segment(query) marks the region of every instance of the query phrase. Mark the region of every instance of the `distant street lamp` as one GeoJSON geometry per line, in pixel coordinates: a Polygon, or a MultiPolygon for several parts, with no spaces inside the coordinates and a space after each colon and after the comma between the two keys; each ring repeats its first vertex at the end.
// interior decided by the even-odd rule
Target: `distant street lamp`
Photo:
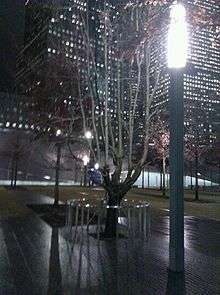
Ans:
{"type": "Polygon", "coordinates": [[[62,132],[59,128],[56,132],[56,136],[60,136],[62,132]]]}
{"type": "Polygon", "coordinates": [[[100,166],[99,167],[99,163],[96,163],[94,166],[95,169],[98,170],[100,166]]]}
{"type": "Polygon", "coordinates": [[[183,168],[183,147],[184,125],[183,94],[183,70],[186,64],[187,56],[187,50],[188,42],[186,16],[186,11],[183,5],[179,3],[172,5],[170,16],[170,22],[168,34],[168,64],[170,75],[170,89],[169,93],[170,109],[170,232],[169,255],[169,270],[176,272],[180,272],[184,271],[184,207],[183,168]]]}
{"type": "Polygon", "coordinates": [[[84,164],[85,167],[89,162],[90,160],[91,159],[87,156],[89,155],[84,155],[82,159],[84,164]]]}
{"type": "Polygon", "coordinates": [[[84,135],[85,135],[85,138],[88,139],[92,139],[92,135],[91,131],[87,130],[84,135]]]}

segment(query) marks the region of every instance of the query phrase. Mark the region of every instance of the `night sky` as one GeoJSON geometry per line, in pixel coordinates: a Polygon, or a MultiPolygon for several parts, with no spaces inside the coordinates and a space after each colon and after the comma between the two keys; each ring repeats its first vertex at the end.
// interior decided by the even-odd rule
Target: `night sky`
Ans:
{"type": "Polygon", "coordinates": [[[25,0],[1,0],[0,3],[0,91],[12,91],[14,87],[14,78],[16,62],[16,53],[19,47],[22,43],[23,38],[24,22],[24,4],[25,0]]]}

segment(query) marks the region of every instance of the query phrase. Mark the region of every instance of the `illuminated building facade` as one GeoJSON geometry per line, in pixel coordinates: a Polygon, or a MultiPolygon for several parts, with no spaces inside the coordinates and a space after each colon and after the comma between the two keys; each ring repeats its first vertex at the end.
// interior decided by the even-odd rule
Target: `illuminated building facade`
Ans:
{"type": "MultiPolygon", "coordinates": [[[[219,108],[220,100],[220,44],[215,38],[215,33],[208,28],[200,29],[193,31],[193,28],[189,28],[190,33],[189,42],[189,48],[187,65],[185,69],[184,78],[184,96],[185,118],[186,136],[199,138],[199,142],[212,145],[216,137],[214,133],[215,129],[213,122],[213,118],[217,115],[217,109],[219,108]]],[[[163,109],[168,103],[169,78],[169,74],[165,73],[161,77],[156,96],[156,105],[163,109]]],[[[197,1],[187,0],[184,5],[195,5],[205,9],[209,12],[214,13],[212,12],[220,13],[220,7],[211,0],[199,0],[197,1]]],[[[166,44],[166,33],[163,31],[162,44],[166,44]]],[[[163,53],[164,66],[166,66],[166,57],[163,53]]]]}
{"type": "MultiPolygon", "coordinates": [[[[53,85],[50,95],[45,93],[45,95],[53,97],[53,101],[58,101],[60,105],[63,104],[63,109],[73,106],[77,93],[74,96],[72,84],[75,72],[79,70],[82,78],[85,77],[86,66],[87,62],[85,43],[85,28],[88,28],[89,39],[90,45],[94,50],[96,57],[96,63],[97,71],[104,71],[103,52],[103,43],[102,39],[103,25],[97,15],[104,9],[104,1],[70,0],[64,1],[57,1],[56,5],[50,5],[49,1],[42,4],[36,4],[30,0],[26,8],[26,19],[24,45],[22,50],[18,56],[16,81],[19,92],[23,95],[30,97],[34,95],[39,91],[42,98],[43,89],[48,82],[53,85]],[[60,68],[63,64],[63,69],[60,68]],[[62,98],[62,103],[59,102],[62,98]]],[[[111,59],[114,52],[109,52],[108,57],[108,67],[112,66],[111,59]]],[[[107,9],[114,11],[114,6],[109,2],[105,3],[107,9]]],[[[30,122],[30,128],[34,130],[42,128],[30,122]]],[[[52,116],[53,110],[48,109],[48,116],[52,116]]],[[[113,91],[113,85],[109,84],[109,92],[113,91]]],[[[88,87],[85,87],[84,91],[88,92],[88,87]]],[[[31,104],[36,104],[36,100],[34,103],[30,101],[31,104]]]]}
{"type": "MultiPolygon", "coordinates": [[[[49,65],[53,58],[64,54],[65,63],[72,62],[76,62],[82,74],[86,63],[85,46],[82,31],[84,26],[83,20],[89,22],[90,46],[97,51],[96,60],[97,69],[101,72],[105,70],[104,60],[103,56],[104,52],[102,37],[103,26],[97,16],[100,11],[104,10],[104,1],[70,0],[58,1],[59,5],[51,10],[51,6],[26,7],[26,27],[24,47],[18,60],[17,83],[23,94],[30,96],[34,89],[39,87],[43,84],[43,80],[48,71],[49,65]],[[27,60],[30,60],[28,68],[26,65],[27,60]]],[[[215,138],[212,121],[214,115],[220,102],[220,55],[219,44],[215,44],[214,33],[209,30],[204,28],[190,34],[190,47],[188,62],[184,76],[184,90],[185,122],[186,130],[193,130],[195,125],[199,128],[199,136],[204,138],[204,141],[211,144],[215,138]]],[[[156,93],[155,102],[155,106],[159,106],[162,109],[166,108],[168,101],[169,75],[166,70],[166,55],[162,49],[160,59],[162,60],[163,68],[159,86],[156,93]]],[[[68,85],[70,84],[69,77],[60,75],[58,80],[52,83],[57,85],[60,91],[55,91],[62,94],[63,104],[68,105],[74,103],[74,98],[68,85]]],[[[219,7],[215,4],[213,0],[201,0],[195,1],[191,0],[187,0],[185,4],[197,5],[211,11],[219,12],[219,7]]],[[[109,105],[112,111],[112,116],[114,116],[114,108],[116,96],[114,94],[114,81],[108,84],[109,105]]],[[[108,63],[109,71],[114,65],[114,52],[108,52],[108,63]]],[[[113,0],[106,3],[107,8],[118,13],[113,0]]],[[[165,29],[162,33],[162,42],[164,49],[166,49],[167,33],[165,29]]],[[[141,115],[141,106],[137,111],[137,116],[141,115]]],[[[137,137],[136,141],[141,141],[141,132],[137,137]]],[[[34,124],[30,124],[31,129],[37,128],[34,124]]],[[[152,63],[154,63],[155,56],[152,56],[152,63]]],[[[97,115],[101,110],[97,109],[97,115]]]]}
{"type": "MultiPolygon", "coordinates": [[[[193,33],[190,42],[189,61],[190,67],[186,74],[184,83],[185,91],[184,96],[186,103],[186,125],[193,124],[193,119],[195,119],[195,123],[200,127],[199,135],[204,137],[206,141],[212,144],[215,137],[213,134],[213,119],[220,103],[220,44],[215,39],[214,33],[208,29],[202,29],[204,30],[199,30],[193,33]]],[[[209,11],[213,12],[215,11],[220,13],[220,6],[216,4],[211,0],[199,0],[193,5],[197,5],[209,11]]],[[[193,4],[192,0],[188,3],[193,4]]]]}
{"type": "MultiPolygon", "coordinates": [[[[37,109],[38,114],[42,113],[49,118],[53,115],[67,113],[68,107],[71,106],[73,98],[71,88],[72,82],[70,62],[74,60],[80,68],[84,61],[84,57],[82,55],[83,39],[80,33],[80,29],[83,23],[79,19],[79,15],[85,16],[87,12],[87,1],[83,0],[74,0],[72,1],[57,1],[50,4],[50,1],[38,2],[30,1],[26,7],[25,22],[25,30],[24,45],[17,59],[17,66],[16,81],[18,92],[30,98],[34,97],[34,100],[30,99],[29,106],[33,111],[33,116],[37,109]]],[[[29,126],[24,127],[39,131],[42,127],[37,122],[44,122],[46,118],[33,119],[29,116],[29,126]]],[[[20,126],[23,124],[18,122],[20,126]]]]}

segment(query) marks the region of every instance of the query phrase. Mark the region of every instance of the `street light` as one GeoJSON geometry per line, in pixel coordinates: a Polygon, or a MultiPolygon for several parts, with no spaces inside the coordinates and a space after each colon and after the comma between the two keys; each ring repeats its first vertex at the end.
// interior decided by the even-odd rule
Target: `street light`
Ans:
{"type": "Polygon", "coordinates": [[[183,170],[183,147],[184,125],[183,96],[183,70],[186,64],[187,58],[187,48],[188,42],[186,16],[186,12],[184,6],[178,3],[172,6],[170,16],[170,22],[168,34],[168,52],[167,56],[168,60],[168,66],[170,74],[170,88],[169,92],[170,114],[170,232],[169,255],[169,270],[176,272],[184,272],[184,207],[183,170]]]}
{"type": "Polygon", "coordinates": [[[56,132],[56,136],[60,136],[62,132],[59,128],[56,132]]]}
{"type": "Polygon", "coordinates": [[[85,167],[89,162],[90,160],[91,159],[87,156],[89,155],[84,155],[82,159],[84,164],[85,167]]]}
{"type": "Polygon", "coordinates": [[[100,166],[99,167],[99,163],[96,163],[94,166],[95,170],[98,170],[100,166]]]}
{"type": "Polygon", "coordinates": [[[188,39],[187,27],[186,18],[186,12],[185,7],[181,4],[176,4],[172,6],[170,16],[170,22],[168,34],[168,67],[170,68],[174,68],[178,69],[183,68],[186,66],[187,55],[188,39]]]}
{"type": "Polygon", "coordinates": [[[86,139],[92,139],[92,135],[91,131],[87,130],[84,135],[86,139]]]}

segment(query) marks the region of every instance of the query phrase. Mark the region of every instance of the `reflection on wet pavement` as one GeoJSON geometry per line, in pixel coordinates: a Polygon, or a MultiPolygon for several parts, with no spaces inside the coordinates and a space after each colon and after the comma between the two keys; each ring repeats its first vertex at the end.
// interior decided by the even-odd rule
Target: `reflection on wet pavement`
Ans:
{"type": "MultiPolygon", "coordinates": [[[[120,294],[151,295],[170,294],[174,295],[189,294],[207,294],[216,295],[220,294],[220,222],[190,217],[185,218],[186,274],[178,275],[168,272],[169,219],[167,215],[152,210],[151,237],[145,240],[139,238],[131,239],[120,239],[116,241],[99,241],[87,235],[85,229],[77,236],[73,243],[66,241],[64,229],[52,228],[45,223],[36,215],[30,211],[30,215],[23,217],[10,218],[0,221],[0,254],[1,259],[0,278],[0,294],[62,294],[75,294],[79,295],[93,294],[108,295],[120,294]]],[[[17,200],[21,202],[31,203],[31,196],[17,200]]]]}
{"type": "MultiPolygon", "coordinates": [[[[185,216],[184,220],[185,228],[185,247],[189,249],[194,249],[200,252],[204,253],[204,255],[208,255],[216,257],[220,257],[220,222],[218,221],[207,219],[202,219],[195,217],[189,216],[185,216]]],[[[169,240],[169,216],[164,214],[160,216],[156,211],[152,215],[151,228],[154,232],[162,235],[167,236],[167,240],[169,240]]]]}

